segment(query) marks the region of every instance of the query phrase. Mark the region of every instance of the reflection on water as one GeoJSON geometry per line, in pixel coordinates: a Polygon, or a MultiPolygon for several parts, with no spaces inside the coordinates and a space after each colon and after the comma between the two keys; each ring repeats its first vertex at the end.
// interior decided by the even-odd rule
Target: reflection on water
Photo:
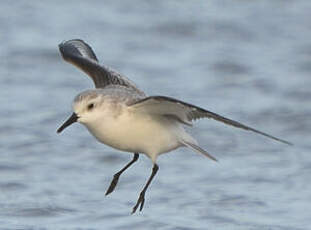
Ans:
{"type": "Polygon", "coordinates": [[[310,185],[309,180],[311,160],[309,154],[310,144],[307,140],[310,132],[310,66],[311,43],[309,1],[257,1],[238,3],[232,1],[198,2],[161,1],[145,2],[137,0],[129,4],[122,1],[93,1],[57,2],[3,1],[0,10],[0,83],[1,87],[0,134],[1,151],[0,166],[0,229],[281,229],[307,229],[310,224],[310,185]],[[91,80],[61,59],[57,46],[61,41],[81,37],[92,45],[99,59],[107,65],[119,70],[133,80],[150,95],[161,94],[178,98],[240,121],[259,129],[296,143],[294,147],[283,145],[257,135],[231,128],[210,120],[199,121],[191,132],[198,139],[202,146],[219,159],[220,163],[215,163],[185,149],[180,149],[159,158],[160,170],[146,196],[144,212],[131,216],[130,211],[151,170],[151,162],[144,157],[123,175],[115,192],[108,196],[104,195],[112,177],[132,156],[109,148],[96,142],[80,124],[73,125],[61,135],[56,135],[56,129],[71,112],[70,102],[77,93],[92,86],[91,80]]]}

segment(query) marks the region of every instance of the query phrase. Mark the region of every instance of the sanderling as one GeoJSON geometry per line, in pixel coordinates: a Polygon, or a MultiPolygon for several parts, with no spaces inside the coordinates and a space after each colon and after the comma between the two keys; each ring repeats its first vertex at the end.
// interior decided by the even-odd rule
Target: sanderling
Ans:
{"type": "Polygon", "coordinates": [[[59,133],[68,126],[77,121],[83,124],[98,141],[119,150],[133,153],[134,155],[132,160],[118,172],[114,176],[112,181],[105,195],[107,195],[114,191],[119,179],[120,175],[138,159],[141,152],[151,159],[153,164],[152,172],[140,194],[135,206],[133,208],[132,213],[135,213],[136,209],[142,210],[145,202],[145,193],[147,189],[159,168],[156,162],[159,155],[173,150],[180,147],[187,147],[216,161],[216,159],[198,145],[197,141],[185,131],[184,126],[191,126],[193,121],[200,118],[210,118],[238,128],[251,131],[273,139],[280,142],[291,145],[291,143],[214,113],[199,107],[170,97],[162,96],[146,96],[144,92],[137,88],[135,84],[119,73],[105,66],[100,65],[96,56],[90,46],[83,41],[78,39],[75,39],[63,42],[58,46],[63,59],[79,68],[91,77],[95,85],[95,89],[87,90],[77,95],[73,102],[73,115],[56,131],[59,133]]]}

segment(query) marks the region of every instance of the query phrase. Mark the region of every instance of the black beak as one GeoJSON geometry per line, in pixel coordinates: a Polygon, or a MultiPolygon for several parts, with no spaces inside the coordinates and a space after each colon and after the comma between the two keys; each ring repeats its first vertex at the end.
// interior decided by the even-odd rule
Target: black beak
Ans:
{"type": "Polygon", "coordinates": [[[58,133],[62,132],[65,128],[74,123],[77,122],[78,118],[79,117],[75,114],[77,113],[73,113],[70,118],[67,119],[61,127],[57,129],[57,133],[58,133]]]}

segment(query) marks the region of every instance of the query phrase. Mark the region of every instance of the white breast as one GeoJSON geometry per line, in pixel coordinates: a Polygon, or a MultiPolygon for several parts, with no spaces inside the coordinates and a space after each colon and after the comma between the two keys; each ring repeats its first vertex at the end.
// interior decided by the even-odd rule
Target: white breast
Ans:
{"type": "Polygon", "coordinates": [[[172,122],[161,116],[153,116],[146,114],[133,112],[126,106],[124,106],[119,114],[113,114],[107,115],[91,123],[85,124],[91,134],[95,136],[100,142],[120,150],[131,152],[145,153],[152,158],[152,155],[158,154],[170,151],[180,146],[178,135],[179,132],[184,132],[183,127],[176,122],[172,122]]]}

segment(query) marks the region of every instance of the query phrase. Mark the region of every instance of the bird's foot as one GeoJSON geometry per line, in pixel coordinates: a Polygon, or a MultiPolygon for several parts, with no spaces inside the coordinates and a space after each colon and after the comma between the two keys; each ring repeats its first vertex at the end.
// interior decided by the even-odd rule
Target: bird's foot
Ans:
{"type": "Polygon", "coordinates": [[[108,189],[107,190],[105,195],[107,195],[114,191],[115,188],[118,182],[120,175],[119,173],[116,173],[113,178],[113,180],[112,180],[110,185],[108,189]]]}
{"type": "Polygon", "coordinates": [[[132,214],[134,214],[139,206],[140,206],[139,211],[142,211],[144,205],[145,199],[145,192],[141,192],[136,204],[133,208],[131,215],[132,214]]]}

